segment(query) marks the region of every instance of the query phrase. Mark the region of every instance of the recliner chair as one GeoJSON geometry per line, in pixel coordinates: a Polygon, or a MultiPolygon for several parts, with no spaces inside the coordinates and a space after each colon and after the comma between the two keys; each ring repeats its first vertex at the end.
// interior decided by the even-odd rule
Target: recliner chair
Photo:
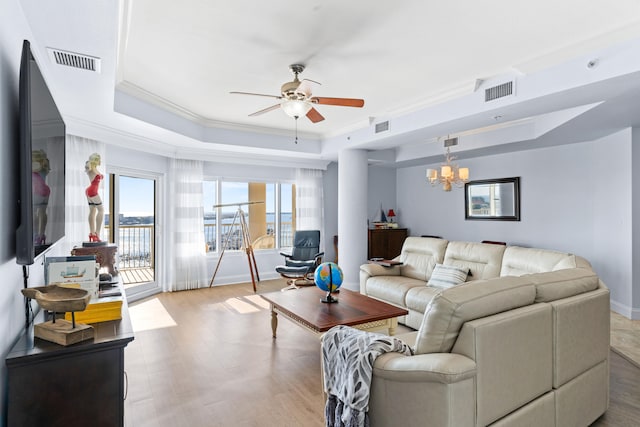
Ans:
{"type": "Polygon", "coordinates": [[[319,252],[320,242],[320,230],[300,230],[295,232],[293,246],[291,253],[281,252],[279,253],[285,257],[285,265],[280,265],[276,267],[276,271],[283,277],[288,279],[289,286],[282,290],[296,289],[301,286],[314,284],[313,276],[317,266],[321,263],[324,252],[319,252]]]}

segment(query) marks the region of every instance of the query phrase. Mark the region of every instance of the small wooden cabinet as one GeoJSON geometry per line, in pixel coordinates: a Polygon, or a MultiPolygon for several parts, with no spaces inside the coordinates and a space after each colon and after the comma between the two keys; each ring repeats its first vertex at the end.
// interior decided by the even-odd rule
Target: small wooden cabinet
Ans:
{"type": "MultiPolygon", "coordinates": [[[[71,345],[66,347],[34,337],[32,324],[6,357],[7,380],[7,426],[58,426],[62,427],[81,426],[111,427],[124,425],[124,397],[126,393],[124,365],[124,349],[134,336],[125,301],[122,307],[122,319],[91,324],[94,328],[94,339],[71,345]]],[[[42,309],[33,323],[45,321],[42,309]]]]}
{"type": "Polygon", "coordinates": [[[387,229],[368,229],[368,259],[376,257],[387,259],[393,259],[401,253],[402,246],[408,234],[408,230],[405,228],[391,228],[387,229]]]}

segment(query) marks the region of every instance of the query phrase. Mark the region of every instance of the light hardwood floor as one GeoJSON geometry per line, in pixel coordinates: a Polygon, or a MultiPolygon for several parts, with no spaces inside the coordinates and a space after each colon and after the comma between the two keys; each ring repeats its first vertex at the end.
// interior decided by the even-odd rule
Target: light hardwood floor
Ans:
{"type": "MultiPolygon", "coordinates": [[[[254,294],[250,283],[190,291],[161,294],[130,305],[136,336],[125,350],[125,364],[128,382],[128,393],[125,403],[125,423],[126,427],[167,426],[177,427],[246,426],[272,426],[285,427],[324,426],[323,401],[320,373],[320,343],[314,335],[286,320],[279,321],[277,340],[271,337],[269,308],[262,298],[254,294]]],[[[615,353],[611,353],[611,405],[607,413],[592,425],[600,427],[640,426],[640,369],[615,353]]],[[[277,290],[286,286],[282,280],[259,282],[258,293],[277,290]]]]}

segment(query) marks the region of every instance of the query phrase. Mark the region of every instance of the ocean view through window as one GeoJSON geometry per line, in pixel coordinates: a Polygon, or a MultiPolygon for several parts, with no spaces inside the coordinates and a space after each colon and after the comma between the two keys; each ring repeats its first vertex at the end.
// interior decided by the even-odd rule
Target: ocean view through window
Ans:
{"type": "Polygon", "coordinates": [[[209,252],[220,251],[226,243],[226,250],[240,250],[242,246],[242,234],[238,215],[244,214],[251,238],[253,248],[257,250],[282,247],[290,247],[292,243],[293,232],[295,228],[295,198],[294,185],[289,183],[242,182],[236,181],[204,180],[203,185],[204,215],[204,225],[205,241],[209,252]]]}

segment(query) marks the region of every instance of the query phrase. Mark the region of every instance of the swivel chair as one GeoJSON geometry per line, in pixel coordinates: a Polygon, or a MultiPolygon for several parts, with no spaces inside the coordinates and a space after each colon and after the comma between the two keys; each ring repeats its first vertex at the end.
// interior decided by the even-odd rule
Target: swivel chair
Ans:
{"type": "Polygon", "coordinates": [[[297,289],[300,286],[308,286],[314,284],[313,276],[317,267],[321,262],[324,252],[319,252],[320,240],[320,230],[301,230],[295,232],[293,245],[291,253],[281,252],[279,253],[285,257],[285,265],[280,265],[276,267],[276,271],[283,277],[289,279],[287,282],[289,286],[281,290],[297,289]]]}

